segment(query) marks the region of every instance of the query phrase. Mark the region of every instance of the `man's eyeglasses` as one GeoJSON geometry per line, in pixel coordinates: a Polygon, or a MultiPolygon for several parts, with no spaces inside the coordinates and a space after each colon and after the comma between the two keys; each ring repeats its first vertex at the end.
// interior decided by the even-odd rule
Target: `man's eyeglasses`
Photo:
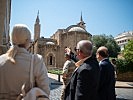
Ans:
{"type": "Polygon", "coordinates": [[[78,51],[76,50],[80,50],[75,47],[74,50],[76,52],[78,51]]]}

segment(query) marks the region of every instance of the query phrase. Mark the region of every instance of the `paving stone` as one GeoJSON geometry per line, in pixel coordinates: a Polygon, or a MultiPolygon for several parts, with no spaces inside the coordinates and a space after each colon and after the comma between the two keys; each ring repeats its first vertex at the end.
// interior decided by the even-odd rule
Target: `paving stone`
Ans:
{"type": "MultiPolygon", "coordinates": [[[[132,89],[133,85],[133,82],[120,82],[118,80],[116,86],[118,87],[116,88],[117,100],[133,100],[133,87],[132,89]]],[[[62,80],[60,83],[56,78],[58,77],[51,76],[53,77],[49,77],[50,87],[50,100],[60,100],[60,99],[62,88],[63,84],[62,86],[62,80]]]]}

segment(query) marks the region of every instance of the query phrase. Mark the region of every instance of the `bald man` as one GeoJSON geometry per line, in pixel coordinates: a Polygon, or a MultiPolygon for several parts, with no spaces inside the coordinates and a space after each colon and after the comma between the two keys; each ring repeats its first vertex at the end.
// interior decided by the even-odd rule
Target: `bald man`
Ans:
{"type": "Polygon", "coordinates": [[[99,91],[98,89],[99,95],[99,100],[116,100],[115,91],[115,79],[114,68],[110,61],[109,60],[108,56],[109,58],[108,49],[104,46],[100,46],[102,47],[99,47],[96,53],[96,57],[99,62],[99,66],[101,70],[100,73],[100,78],[99,91]]]}
{"type": "MultiPolygon", "coordinates": [[[[98,63],[96,60],[92,59],[92,52],[93,52],[92,50],[93,46],[91,42],[87,40],[82,40],[77,43],[76,51],[78,59],[80,60],[75,64],[77,67],[73,74],[72,75],[72,76],[69,82],[66,87],[64,100],[98,100],[98,92],[97,94],[98,90],[99,78],[100,74],[99,76],[100,71],[98,63]]],[[[70,53],[70,50],[66,50],[67,53],[70,53]]]]}

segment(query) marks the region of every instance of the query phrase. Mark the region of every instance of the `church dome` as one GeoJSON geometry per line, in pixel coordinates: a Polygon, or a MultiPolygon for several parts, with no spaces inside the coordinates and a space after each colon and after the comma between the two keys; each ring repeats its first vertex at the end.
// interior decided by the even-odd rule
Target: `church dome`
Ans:
{"type": "Polygon", "coordinates": [[[68,27],[67,30],[69,32],[87,32],[85,29],[77,25],[72,25],[68,27]]]}
{"type": "Polygon", "coordinates": [[[73,27],[69,29],[68,32],[76,31],[77,32],[86,32],[86,30],[80,27],[73,27]]]}
{"type": "Polygon", "coordinates": [[[55,43],[53,42],[46,42],[46,45],[55,45],[55,43]]]}

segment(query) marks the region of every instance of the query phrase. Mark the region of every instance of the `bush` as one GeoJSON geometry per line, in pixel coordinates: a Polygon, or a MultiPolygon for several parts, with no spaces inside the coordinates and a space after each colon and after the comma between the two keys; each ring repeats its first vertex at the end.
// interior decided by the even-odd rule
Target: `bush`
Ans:
{"type": "Polygon", "coordinates": [[[129,61],[132,61],[133,63],[133,40],[129,40],[131,41],[128,41],[127,45],[125,45],[124,50],[122,52],[124,56],[125,59],[129,61]]]}
{"type": "Polygon", "coordinates": [[[133,62],[125,59],[117,59],[116,63],[117,69],[118,74],[119,73],[132,72],[133,72],[133,62]]]}
{"type": "Polygon", "coordinates": [[[53,70],[48,70],[48,73],[56,74],[60,74],[61,75],[62,74],[62,70],[56,69],[51,69],[53,70]]]}

